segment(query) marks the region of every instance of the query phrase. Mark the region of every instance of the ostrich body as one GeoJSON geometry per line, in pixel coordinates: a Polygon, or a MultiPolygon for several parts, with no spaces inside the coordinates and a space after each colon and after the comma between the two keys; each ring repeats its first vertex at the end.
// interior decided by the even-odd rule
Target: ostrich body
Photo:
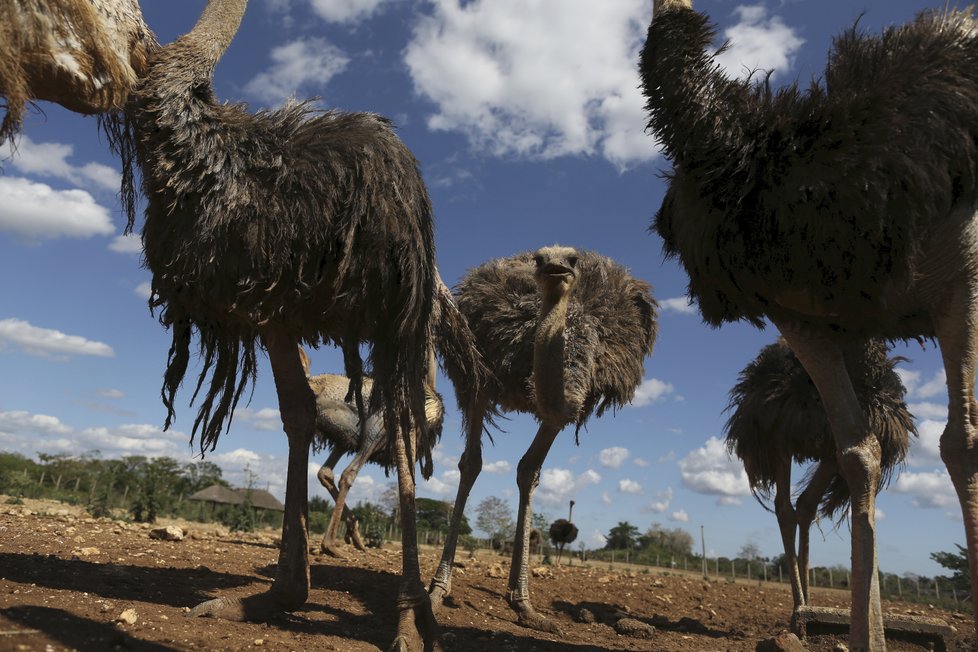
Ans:
{"type": "Polygon", "coordinates": [[[887,339],[936,337],[940,345],[949,387],[949,418],[940,449],[962,505],[973,583],[978,583],[978,404],[975,399],[978,323],[978,243],[975,214],[978,143],[978,43],[971,14],[958,11],[923,13],[915,21],[871,38],[852,28],[834,42],[821,86],[815,83],[805,93],[792,86],[776,92],[765,85],[727,79],[706,50],[715,34],[706,17],[692,11],[690,0],[657,0],[639,69],[650,118],[649,127],[674,165],[672,182],[655,224],[668,255],[678,257],[690,275],[689,291],[710,325],[743,319],[758,325],[770,317],[810,375],[821,396],[835,440],[839,469],[851,492],[852,568],[851,649],[885,649],[875,549],[875,497],[880,478],[880,447],[847,373],[842,350],[846,343],[876,337],[887,339]]]}
{"type": "MultiPolygon", "coordinates": [[[[331,374],[309,376],[308,381],[316,398],[316,443],[330,451],[327,459],[317,474],[319,481],[332,497],[335,505],[320,546],[321,551],[340,558],[336,535],[341,518],[346,523],[348,537],[357,549],[364,550],[356,517],[346,506],[346,497],[362,467],[370,461],[390,470],[395,465],[387,445],[390,437],[384,426],[382,414],[369,414],[365,428],[360,427],[357,406],[348,401],[349,377],[331,374]],[[353,458],[336,482],[334,468],[341,457],[352,452],[353,458]]],[[[425,410],[427,426],[423,433],[413,433],[415,437],[422,436],[417,445],[428,456],[441,433],[444,416],[444,405],[430,378],[425,384],[425,410]]],[[[363,378],[363,392],[366,400],[372,389],[372,379],[363,378]]]]}
{"type": "MultiPolygon", "coordinates": [[[[808,572],[810,527],[817,514],[833,519],[845,514],[849,507],[850,492],[837,463],[835,441],[820,397],[808,374],[786,343],[780,340],[766,347],[744,368],[730,394],[730,416],[726,424],[727,449],[743,461],[752,491],[762,504],[772,500],[782,538],[795,609],[809,603],[808,572]],[[794,506],[791,497],[791,471],[793,463],[814,463],[794,506]]],[[[905,389],[893,367],[900,359],[887,357],[887,348],[877,340],[845,346],[843,355],[857,397],[878,442],[881,453],[878,492],[888,483],[893,469],[903,462],[910,443],[910,433],[916,435],[916,427],[904,401],[905,389]]]]}
{"type": "Polygon", "coordinates": [[[623,267],[593,252],[555,246],[491,261],[469,272],[457,288],[458,307],[470,326],[482,356],[495,378],[469,412],[465,449],[459,463],[460,476],[458,492],[443,555],[430,588],[436,607],[449,592],[460,521],[469,492],[482,467],[481,438],[485,418],[494,410],[532,413],[541,426],[518,466],[519,506],[507,600],[525,626],[552,632],[560,630],[532,608],[528,585],[528,540],[531,527],[531,496],[539,481],[541,466],[557,434],[569,424],[582,427],[592,414],[629,403],[642,378],[644,358],[651,353],[657,330],[656,307],[649,284],[632,277],[623,267]]]}
{"type": "Polygon", "coordinates": [[[568,519],[558,519],[551,524],[549,531],[550,540],[556,546],[558,551],[557,564],[559,565],[563,549],[567,544],[572,543],[576,540],[578,533],[578,528],[573,524],[572,517],[572,512],[575,501],[571,500],[570,503],[568,519]]]}
{"type": "MultiPolygon", "coordinates": [[[[187,371],[191,342],[196,334],[202,362],[195,395],[200,402],[193,430],[203,450],[214,447],[249,380],[255,379],[258,346],[268,351],[289,451],[282,543],[275,579],[269,592],[238,601],[221,598],[199,606],[194,613],[260,620],[301,606],[308,596],[309,572],[306,519],[308,458],[316,427],[316,399],[302,367],[299,345],[335,344],[342,347],[350,395],[361,415],[381,413],[397,469],[404,549],[398,605],[401,612],[395,649],[436,641],[438,632],[420,576],[414,518],[415,425],[425,430],[425,377],[436,285],[431,205],[417,162],[383,117],[368,113],[316,112],[303,103],[251,114],[242,105],[218,103],[211,86],[212,71],[239,27],[247,0],[210,0],[192,31],[157,52],[135,93],[132,115],[138,137],[137,152],[148,202],[143,238],[146,265],[153,273],[151,307],[160,310],[160,322],[173,332],[162,396],[172,423],[175,393],[187,371]],[[367,406],[362,397],[361,343],[368,343],[373,383],[367,406]]],[[[422,449],[421,468],[430,472],[431,462],[422,449]]]]}

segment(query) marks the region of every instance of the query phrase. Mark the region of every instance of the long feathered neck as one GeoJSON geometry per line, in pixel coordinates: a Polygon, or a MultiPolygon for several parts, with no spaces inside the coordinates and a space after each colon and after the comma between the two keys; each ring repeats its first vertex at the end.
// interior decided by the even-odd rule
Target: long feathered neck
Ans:
{"type": "Polygon", "coordinates": [[[568,309],[570,301],[569,292],[542,292],[540,311],[534,345],[534,384],[537,406],[537,415],[542,420],[566,418],[566,401],[564,376],[565,338],[568,309]]]}
{"type": "Polygon", "coordinates": [[[680,166],[685,158],[703,156],[725,156],[741,142],[747,114],[745,105],[749,97],[748,84],[727,78],[707,50],[715,38],[715,30],[706,17],[693,11],[686,2],[671,0],[658,6],[641,53],[639,70],[649,118],[648,128],[659,140],[667,157],[680,166]]]}
{"type": "Polygon", "coordinates": [[[247,0],[210,0],[193,29],[178,40],[178,42],[193,49],[197,54],[194,63],[198,70],[210,74],[230,44],[237,32],[248,4],[247,0]]]}

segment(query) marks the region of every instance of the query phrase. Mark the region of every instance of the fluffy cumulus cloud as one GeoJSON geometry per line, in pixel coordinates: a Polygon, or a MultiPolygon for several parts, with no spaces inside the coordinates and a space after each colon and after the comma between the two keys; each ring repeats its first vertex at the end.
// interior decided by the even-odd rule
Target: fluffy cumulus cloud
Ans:
{"type": "Polygon", "coordinates": [[[90,162],[76,166],[67,160],[73,155],[73,146],[68,144],[52,143],[35,143],[27,136],[22,136],[18,143],[16,154],[12,157],[11,164],[14,169],[28,175],[61,179],[78,186],[91,187],[114,192],[118,192],[121,182],[121,176],[117,170],[109,166],[95,162],[90,162]]]}
{"type": "Polygon", "coordinates": [[[643,490],[641,484],[636,481],[626,478],[619,481],[618,486],[618,491],[625,494],[638,495],[642,494],[643,490]]]}
{"type": "Polygon", "coordinates": [[[0,204],[0,230],[10,232],[28,240],[52,239],[62,237],[88,238],[97,235],[111,235],[115,230],[111,221],[109,209],[102,206],[86,191],[77,189],[67,190],[57,190],[43,183],[33,182],[25,178],[0,176],[0,194],[4,199],[0,204]]]}
{"type": "Polygon", "coordinates": [[[920,371],[908,369],[904,367],[897,367],[896,371],[907,390],[907,396],[917,400],[932,399],[939,396],[946,398],[946,375],[944,369],[942,368],[933,373],[930,378],[925,379],[920,371]]]}
{"type": "Polygon", "coordinates": [[[679,460],[678,464],[684,484],[691,489],[699,493],[724,497],[750,495],[747,476],[742,464],[728,454],[725,444],[719,438],[711,437],[704,446],[694,450],[679,460]]]}
{"type": "Polygon", "coordinates": [[[565,505],[569,499],[575,496],[577,492],[589,486],[598,484],[601,480],[600,474],[590,469],[578,475],[567,469],[544,469],[541,474],[540,482],[534,495],[534,500],[541,505],[552,507],[565,505]]]}
{"type": "Polygon", "coordinates": [[[390,4],[391,0],[310,0],[311,7],[315,13],[328,22],[341,23],[355,23],[368,18],[377,13],[386,5],[390,4]]]}
{"type": "Polygon", "coordinates": [[[250,95],[264,102],[279,104],[284,103],[292,96],[303,96],[321,91],[334,76],[345,70],[350,60],[341,50],[321,38],[315,37],[298,39],[275,48],[271,51],[272,66],[252,79],[245,86],[245,91],[250,95]]]}
{"type": "Polygon", "coordinates": [[[23,320],[12,318],[0,320],[0,350],[6,345],[14,345],[26,354],[60,360],[65,360],[74,355],[84,355],[110,357],[115,355],[113,349],[107,344],[75,335],[68,335],[57,330],[37,327],[23,320]]]}
{"type": "Polygon", "coordinates": [[[654,142],[643,131],[646,122],[635,62],[650,18],[651,4],[643,0],[623,0],[597,3],[584,0],[431,0],[432,13],[418,20],[404,57],[417,92],[437,105],[427,124],[432,129],[464,133],[473,146],[497,156],[518,156],[545,159],[566,155],[601,155],[620,167],[655,157],[654,142]]]}
{"type": "Polygon", "coordinates": [[[655,513],[663,513],[668,510],[674,493],[670,487],[665,490],[657,493],[655,499],[646,506],[645,510],[655,513]]]}
{"type": "Polygon", "coordinates": [[[150,298],[152,290],[150,282],[144,282],[137,285],[133,290],[135,294],[141,298],[148,300],[150,298]]]}
{"type": "Polygon", "coordinates": [[[689,521],[689,515],[685,510],[681,509],[672,513],[669,520],[676,522],[682,522],[684,523],[689,521]]]}
{"type": "Polygon", "coordinates": [[[673,312],[681,314],[693,315],[697,314],[697,307],[690,297],[685,296],[662,299],[658,301],[660,308],[663,312],[673,312]]]}
{"type": "Polygon", "coordinates": [[[665,382],[654,378],[644,379],[636,390],[635,395],[631,403],[632,407],[642,407],[661,400],[674,393],[674,386],[670,383],[665,382]]]}
{"type": "Polygon", "coordinates": [[[959,503],[950,478],[944,469],[938,471],[917,473],[911,472],[903,472],[891,486],[893,492],[911,496],[911,502],[915,507],[926,508],[939,508],[944,509],[956,507],[959,503]]]}
{"type": "Polygon", "coordinates": [[[116,236],[109,244],[109,249],[116,252],[126,254],[140,254],[142,251],[142,244],[140,236],[134,233],[116,236]]]}
{"type": "Polygon", "coordinates": [[[755,70],[772,71],[772,78],[782,75],[792,67],[794,56],[804,43],[803,39],[778,16],[769,16],[764,5],[739,6],[733,11],[737,23],[724,30],[723,35],[730,43],[730,48],[718,56],[717,61],[731,76],[744,77],[755,70]]]}
{"type": "Polygon", "coordinates": [[[917,422],[918,436],[917,441],[912,441],[908,459],[910,465],[916,467],[937,465],[943,466],[939,451],[940,438],[943,433],[947,420],[924,419],[917,422]]]}
{"type": "Polygon", "coordinates": [[[483,471],[488,473],[501,474],[510,472],[512,467],[509,461],[503,460],[488,463],[483,466],[483,471]]]}
{"type": "Polygon", "coordinates": [[[263,408],[258,410],[254,410],[250,408],[244,408],[235,411],[235,419],[240,423],[255,430],[278,432],[283,428],[279,410],[275,408],[263,408]]]}
{"type": "Polygon", "coordinates": [[[607,448],[600,451],[599,458],[601,465],[607,468],[618,469],[622,464],[630,455],[630,451],[625,448],[616,446],[607,448]]]}

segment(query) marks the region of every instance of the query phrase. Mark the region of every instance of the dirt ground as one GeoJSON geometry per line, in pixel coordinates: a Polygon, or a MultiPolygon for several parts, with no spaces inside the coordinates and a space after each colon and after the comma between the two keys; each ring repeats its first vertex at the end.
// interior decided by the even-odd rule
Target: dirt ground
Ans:
{"type": "MultiPolygon", "coordinates": [[[[83,650],[335,650],[354,652],[387,649],[396,626],[394,603],[401,557],[398,549],[371,550],[361,555],[351,548],[346,560],[312,557],[312,588],[306,608],[267,624],[241,623],[187,617],[188,607],[221,594],[244,596],[264,590],[270,585],[277,554],[274,532],[231,534],[214,526],[164,520],[152,527],[176,523],[189,534],[182,542],[150,539],[150,527],[90,517],[81,509],[57,503],[29,501],[22,505],[6,504],[0,496],[0,650],[38,651],[83,650]]],[[[548,567],[548,575],[530,578],[534,605],[561,625],[566,635],[559,638],[521,628],[504,601],[509,560],[489,555],[463,560],[454,577],[453,603],[439,615],[447,652],[490,650],[513,651],[592,652],[618,650],[695,651],[753,651],[758,643],[788,629],[791,599],[785,584],[703,579],[692,574],[607,568],[607,564],[548,567]],[[616,632],[630,622],[638,633],[616,632]]],[[[948,650],[971,650],[975,639],[969,616],[945,612],[927,606],[884,601],[884,611],[945,618],[956,630],[948,650]]],[[[827,633],[807,637],[807,650],[836,650],[846,636],[827,633]]],[[[849,597],[844,591],[814,589],[815,605],[846,607],[849,597]]],[[[438,550],[423,550],[422,571],[427,581],[437,564],[438,550]]],[[[928,650],[927,643],[895,640],[888,647],[897,651],[928,650]]]]}

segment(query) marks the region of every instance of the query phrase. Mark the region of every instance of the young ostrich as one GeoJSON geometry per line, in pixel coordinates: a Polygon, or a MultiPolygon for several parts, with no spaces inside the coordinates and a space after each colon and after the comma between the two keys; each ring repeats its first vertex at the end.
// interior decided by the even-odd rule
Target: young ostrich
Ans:
{"type": "Polygon", "coordinates": [[[651,354],[657,331],[657,307],[648,284],[632,277],[625,268],[598,254],[568,247],[552,246],[487,263],[469,272],[458,286],[457,302],[497,383],[488,386],[469,414],[465,447],[459,463],[460,476],[458,492],[443,555],[429,589],[436,607],[449,592],[461,516],[472,485],[482,468],[481,437],[485,418],[495,409],[533,413],[541,426],[518,466],[519,505],[507,599],[523,625],[548,632],[560,632],[556,625],[533,610],[528,589],[528,540],[531,527],[531,496],[539,481],[540,469],[557,434],[568,424],[575,424],[578,432],[592,414],[628,404],[642,379],[644,358],[651,354]]]}
{"type": "Polygon", "coordinates": [[[135,184],[132,172],[134,158],[132,136],[122,112],[130,92],[139,77],[146,72],[148,58],[157,46],[154,36],[144,22],[137,0],[0,0],[0,97],[4,111],[0,129],[0,146],[20,132],[26,103],[38,100],[54,102],[74,112],[97,115],[100,126],[107,135],[111,148],[121,155],[123,178],[122,198],[131,229],[135,214],[135,184]]]}
{"type": "Polygon", "coordinates": [[[573,543],[576,539],[579,532],[577,527],[572,523],[572,512],[575,501],[571,500],[570,502],[568,519],[558,519],[551,524],[549,532],[551,542],[556,546],[558,551],[557,564],[559,565],[563,549],[568,544],[573,543]]]}
{"type": "Polygon", "coordinates": [[[654,225],[668,255],[678,257],[690,276],[689,290],[710,325],[743,319],[761,327],[766,316],[777,326],[819,390],[835,440],[840,473],[851,491],[852,569],[851,648],[879,650],[885,649],[875,550],[875,496],[880,478],[880,446],[845,368],[843,345],[872,337],[894,340],[936,336],[942,352],[949,388],[949,420],[941,439],[941,452],[962,505],[973,584],[978,585],[978,407],[975,397],[978,325],[978,245],[975,198],[978,183],[978,39],[971,13],[951,10],[925,12],[912,22],[871,37],[851,29],[835,40],[823,78],[804,92],[793,86],[774,92],[767,84],[728,79],[707,50],[716,35],[706,16],[693,12],[690,0],[658,0],[639,64],[650,119],[648,127],[674,165],[669,191],[654,225]]]}
{"type": "MultiPolygon", "coordinates": [[[[309,376],[308,358],[302,351],[303,364],[316,400],[316,445],[330,450],[329,456],[316,476],[333,498],[335,505],[320,546],[320,551],[335,557],[343,557],[339,550],[336,534],[341,519],[346,523],[348,540],[361,552],[366,549],[362,541],[356,516],[346,506],[346,497],[362,467],[368,462],[376,463],[389,470],[394,466],[387,443],[390,438],[384,427],[383,415],[374,413],[368,416],[365,428],[360,428],[358,408],[347,400],[349,380],[346,376],[327,374],[309,376]],[[341,475],[338,484],[335,478],[334,469],[340,458],[352,453],[354,457],[341,475]]],[[[441,434],[444,416],[444,405],[441,397],[435,390],[435,361],[433,356],[429,362],[429,372],[425,382],[425,400],[426,430],[412,434],[421,437],[417,445],[428,456],[441,434]]],[[[373,383],[371,379],[363,378],[363,391],[365,398],[370,395],[373,383]]]]}
{"type": "MultiPolygon", "coordinates": [[[[752,492],[763,505],[772,500],[783,542],[795,609],[809,603],[808,579],[809,537],[811,525],[819,510],[824,518],[843,518],[849,507],[850,492],[837,464],[835,442],[818,392],[801,364],[784,341],[780,339],[766,347],[744,368],[731,392],[728,410],[732,410],[725,429],[728,450],[743,461],[752,492]],[[794,506],[791,501],[791,472],[793,463],[814,463],[794,506]]],[[[904,461],[915,426],[904,400],[905,389],[893,367],[901,358],[888,358],[886,347],[876,339],[865,342],[854,342],[843,347],[843,355],[857,398],[866,415],[881,452],[878,492],[887,484],[895,467],[904,461]]]]}
{"type": "MultiPolygon", "coordinates": [[[[169,426],[173,418],[175,393],[185,375],[195,332],[203,361],[194,396],[203,395],[193,429],[202,449],[213,449],[248,382],[255,379],[258,346],[268,351],[289,450],[282,544],[274,582],[269,592],[239,600],[221,598],[199,605],[192,613],[261,620],[304,604],[310,587],[306,521],[308,458],[316,423],[316,401],[301,364],[299,344],[333,343],[342,347],[350,397],[366,425],[366,415],[380,411],[397,466],[404,547],[397,649],[434,642],[439,634],[420,578],[414,518],[415,425],[425,430],[425,375],[436,283],[431,206],[416,160],[382,117],[366,113],[316,112],[304,103],[250,115],[242,105],[218,103],[212,89],[212,71],[239,28],[247,0],[210,0],[192,31],[157,52],[133,97],[138,159],[148,202],[143,237],[146,265],[153,273],[151,307],[160,310],[160,322],[174,332],[162,392],[169,426]],[[360,343],[369,344],[373,383],[369,404],[363,405],[360,343]]],[[[422,469],[431,470],[430,457],[421,449],[422,469]]]]}

